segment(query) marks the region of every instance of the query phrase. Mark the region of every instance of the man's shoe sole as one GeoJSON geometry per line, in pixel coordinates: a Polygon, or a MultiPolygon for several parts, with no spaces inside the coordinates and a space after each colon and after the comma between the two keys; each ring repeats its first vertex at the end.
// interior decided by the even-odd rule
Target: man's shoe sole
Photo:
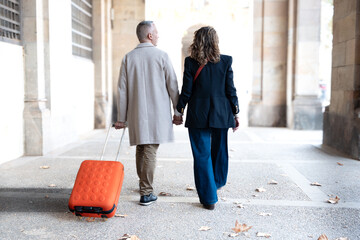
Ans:
{"type": "Polygon", "coordinates": [[[139,202],[139,204],[143,206],[147,206],[152,204],[157,201],[155,200],[156,201],[152,201],[145,203],[139,202]]]}

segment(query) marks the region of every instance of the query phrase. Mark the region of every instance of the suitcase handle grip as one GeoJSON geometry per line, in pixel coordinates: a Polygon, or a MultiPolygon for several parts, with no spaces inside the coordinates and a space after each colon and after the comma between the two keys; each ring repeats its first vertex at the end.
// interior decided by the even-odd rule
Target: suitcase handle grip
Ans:
{"type": "MultiPolygon", "coordinates": [[[[103,149],[101,155],[100,160],[103,160],[104,155],[105,151],[108,141],[110,131],[112,127],[115,127],[115,125],[113,122],[109,127],[107,133],[106,138],[103,149]]],[[[115,160],[116,161],[118,161],[120,150],[123,139],[125,133],[126,127],[123,130],[123,132],[121,136],[118,148],[117,153],[115,160]]]]}

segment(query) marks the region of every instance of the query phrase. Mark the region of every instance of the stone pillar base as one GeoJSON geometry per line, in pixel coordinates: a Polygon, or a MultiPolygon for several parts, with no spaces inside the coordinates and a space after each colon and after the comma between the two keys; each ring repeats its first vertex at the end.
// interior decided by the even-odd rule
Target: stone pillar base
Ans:
{"type": "Polygon", "coordinates": [[[355,159],[360,160],[360,120],[358,116],[353,117],[352,115],[345,117],[344,116],[329,112],[329,107],[326,107],[325,109],[323,121],[323,144],[333,148],[355,159]]]}
{"type": "Polygon", "coordinates": [[[322,104],[320,100],[316,97],[297,97],[293,102],[293,120],[294,120],[292,128],[298,130],[321,130],[323,126],[323,122],[322,121],[323,117],[322,110],[322,104]]]}
{"type": "Polygon", "coordinates": [[[249,105],[248,116],[249,120],[249,126],[270,127],[286,127],[286,105],[265,105],[262,103],[251,102],[249,105]]]}
{"type": "Polygon", "coordinates": [[[100,129],[107,128],[107,123],[109,119],[108,113],[109,111],[108,102],[107,102],[105,97],[103,96],[98,96],[100,97],[95,97],[95,129],[100,129]]]}
{"type": "Polygon", "coordinates": [[[24,138],[24,155],[29,156],[40,156],[50,151],[50,143],[49,139],[47,139],[50,135],[50,111],[46,107],[46,101],[29,101],[25,103],[23,116],[24,118],[24,138]]]}

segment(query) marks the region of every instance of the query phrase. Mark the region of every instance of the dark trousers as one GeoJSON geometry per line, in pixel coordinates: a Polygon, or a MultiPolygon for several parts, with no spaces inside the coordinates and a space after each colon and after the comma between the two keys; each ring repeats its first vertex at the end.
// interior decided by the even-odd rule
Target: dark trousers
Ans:
{"type": "Polygon", "coordinates": [[[200,200],[201,204],[213,204],[218,201],[217,194],[217,189],[220,188],[226,184],[228,171],[228,145],[227,140],[228,128],[221,129],[215,128],[198,129],[196,128],[188,128],[194,161],[194,174],[196,187],[200,200]]]}

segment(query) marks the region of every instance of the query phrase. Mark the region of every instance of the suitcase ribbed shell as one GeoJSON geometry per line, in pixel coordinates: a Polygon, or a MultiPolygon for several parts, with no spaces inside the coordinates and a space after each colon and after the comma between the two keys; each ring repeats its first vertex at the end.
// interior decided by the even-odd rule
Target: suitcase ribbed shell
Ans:
{"type": "Polygon", "coordinates": [[[109,218],[115,215],[124,176],[124,168],[122,163],[115,161],[84,160],[82,163],[78,172],[72,192],[69,201],[69,208],[74,214],[89,217],[107,217],[109,218]]]}

